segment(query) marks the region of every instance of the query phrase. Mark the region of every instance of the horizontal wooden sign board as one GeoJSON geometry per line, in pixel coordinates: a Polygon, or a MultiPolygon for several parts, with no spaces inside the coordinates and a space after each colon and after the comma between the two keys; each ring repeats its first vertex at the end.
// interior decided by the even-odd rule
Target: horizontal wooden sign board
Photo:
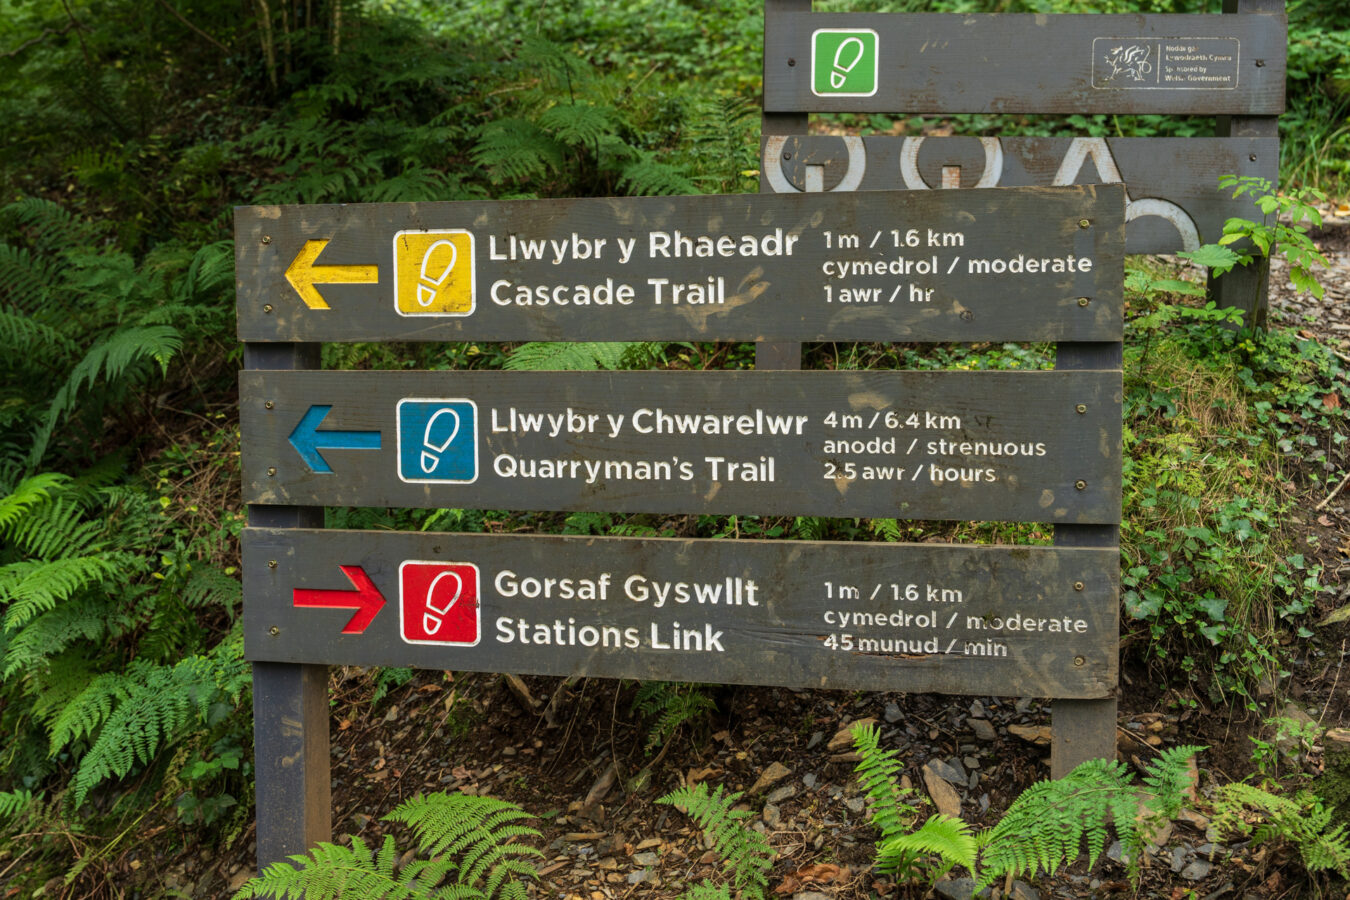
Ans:
{"type": "Polygon", "coordinates": [[[240,378],[244,502],[251,504],[766,514],[1111,523],[1120,521],[1122,380],[1120,371],[1028,372],[402,372],[244,371],[240,378]]]}
{"type": "Polygon", "coordinates": [[[403,666],[441,669],[852,689],[1089,698],[1109,696],[1117,681],[1117,549],[515,536],[248,528],[244,531],[245,656],[254,661],[403,666]]]}
{"type": "Polygon", "coordinates": [[[785,13],[766,17],[764,107],[769,112],[972,113],[1275,115],[1284,109],[1286,22],[1284,15],[918,14],[785,13]]]}
{"type": "Polygon", "coordinates": [[[964,188],[1065,185],[1083,181],[1126,184],[1126,254],[1177,253],[1219,239],[1226,219],[1254,215],[1250,197],[1235,198],[1217,185],[1225,173],[1277,180],[1279,149],[1277,138],[1124,138],[817,136],[771,136],[762,139],[763,173],[771,190],[778,192],[964,188]]]}
{"type": "Polygon", "coordinates": [[[1124,199],[1119,186],[1076,186],[925,194],[897,192],[820,196],[756,195],[239,208],[236,212],[238,335],[243,341],[510,340],[888,340],[929,341],[1034,340],[1112,341],[1121,339],[1124,199]]]}

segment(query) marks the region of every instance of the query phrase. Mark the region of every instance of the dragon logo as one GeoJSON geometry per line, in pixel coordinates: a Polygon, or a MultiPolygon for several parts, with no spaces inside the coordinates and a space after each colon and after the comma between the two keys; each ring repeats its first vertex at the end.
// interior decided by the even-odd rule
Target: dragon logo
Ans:
{"type": "Polygon", "coordinates": [[[1105,61],[1111,68],[1110,80],[1123,76],[1138,82],[1143,81],[1153,70],[1153,64],[1150,60],[1151,50],[1147,45],[1120,45],[1110,48],[1105,57],[1105,61]]]}

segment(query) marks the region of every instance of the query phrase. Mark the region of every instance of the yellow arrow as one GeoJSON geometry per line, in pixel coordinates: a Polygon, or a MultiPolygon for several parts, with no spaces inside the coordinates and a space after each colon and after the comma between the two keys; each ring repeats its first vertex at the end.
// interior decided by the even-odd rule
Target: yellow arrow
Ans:
{"type": "Polygon", "coordinates": [[[285,277],[306,305],[312,309],[330,309],[329,305],[318,291],[316,284],[358,283],[378,283],[378,265],[315,265],[317,259],[329,243],[326,239],[308,240],[285,272],[285,277]]]}

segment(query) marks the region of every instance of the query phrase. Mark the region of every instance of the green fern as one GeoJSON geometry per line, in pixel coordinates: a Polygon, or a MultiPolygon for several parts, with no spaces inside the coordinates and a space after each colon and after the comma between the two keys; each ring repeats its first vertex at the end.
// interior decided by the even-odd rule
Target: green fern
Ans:
{"type": "MultiPolygon", "coordinates": [[[[903,767],[896,750],[884,750],[879,747],[880,731],[871,723],[861,723],[853,727],[852,734],[855,748],[861,758],[855,768],[860,784],[870,803],[870,821],[879,833],[878,848],[906,834],[917,816],[917,810],[906,801],[913,792],[899,786],[899,780],[903,767]]],[[[902,847],[895,847],[889,852],[878,852],[877,868],[881,873],[905,877],[915,874],[919,854],[902,847]]]]}
{"type": "Polygon", "coordinates": [[[646,746],[647,752],[665,744],[682,727],[695,722],[716,710],[716,703],[696,684],[653,681],[639,684],[632,705],[633,709],[654,720],[647,737],[646,746]]]}
{"type": "Polygon", "coordinates": [[[509,370],[534,371],[581,371],[612,370],[630,367],[633,360],[650,353],[651,344],[644,342],[531,342],[520,345],[512,352],[503,367],[509,370]]]}
{"type": "Polygon", "coordinates": [[[396,900],[527,900],[524,880],[535,878],[535,868],[528,860],[543,854],[519,839],[539,836],[538,830],[518,823],[531,817],[511,803],[487,797],[441,793],[411,798],[383,819],[412,827],[419,851],[430,858],[398,866],[399,854],[391,835],[375,855],[359,837],[353,837],[351,849],[323,842],[307,855],[291,856],[294,864],[276,863],[245,884],[234,896],[234,900],[256,897],[301,898],[308,900],[368,900],[375,897],[396,900]]]}
{"type": "Polygon", "coordinates": [[[904,875],[913,874],[917,869],[917,862],[923,858],[936,856],[941,862],[936,865],[924,868],[931,880],[935,880],[957,865],[963,866],[973,873],[978,871],[979,840],[969,825],[960,819],[942,814],[932,816],[916,831],[896,837],[878,845],[878,870],[889,873],[894,872],[904,875]],[[896,860],[907,860],[904,866],[893,865],[896,860]]]}
{"type": "Polygon", "coordinates": [[[617,186],[630,195],[641,196],[686,195],[701,193],[697,184],[689,178],[683,167],[659,159],[652,153],[641,153],[637,159],[623,167],[617,186]]]}
{"type": "Polygon", "coordinates": [[[724,794],[722,785],[711,793],[704,782],[693,786],[682,787],[658,799],[658,803],[673,805],[694,819],[713,844],[713,848],[722,861],[723,867],[731,876],[733,886],[744,898],[763,898],[767,886],[767,876],[774,863],[774,852],[765,835],[748,826],[755,815],[747,810],[738,810],[734,807],[741,793],[724,794]]]}
{"type": "Polygon", "coordinates": [[[0,791],[0,819],[10,819],[19,816],[32,806],[35,798],[32,792],[28,790],[17,790],[15,791],[0,791]]]}
{"type": "Polygon", "coordinates": [[[1343,878],[1350,878],[1350,835],[1344,825],[1333,825],[1334,809],[1310,791],[1301,791],[1286,797],[1243,783],[1221,785],[1216,792],[1214,827],[1220,833],[1252,837],[1257,843],[1288,842],[1296,847],[1306,869],[1310,872],[1330,870],[1343,878]],[[1258,819],[1256,825],[1247,820],[1253,816],[1258,819]]]}
{"type": "Polygon", "coordinates": [[[1091,867],[1103,851],[1112,825],[1129,861],[1131,877],[1138,882],[1145,832],[1141,831],[1178,810],[1189,782],[1188,761],[1202,748],[1186,746],[1165,751],[1146,771],[1143,791],[1135,787],[1127,767],[1115,761],[1088,760],[1059,780],[1037,782],[1017,798],[994,827],[974,835],[962,820],[934,815],[917,832],[902,834],[905,822],[891,799],[900,768],[893,751],[881,751],[874,727],[856,727],[852,735],[860,760],[855,769],[873,804],[873,821],[883,833],[878,845],[877,870],[905,874],[924,872],[932,879],[959,865],[969,870],[982,888],[1000,877],[1054,872],[1077,858],[1085,845],[1091,867]]]}

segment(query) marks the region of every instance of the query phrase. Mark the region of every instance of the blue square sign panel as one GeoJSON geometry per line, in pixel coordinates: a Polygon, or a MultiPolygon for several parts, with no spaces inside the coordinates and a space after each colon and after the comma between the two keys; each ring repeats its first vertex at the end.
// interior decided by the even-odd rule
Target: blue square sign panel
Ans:
{"type": "Polygon", "coordinates": [[[397,408],[398,466],[400,480],[414,483],[469,483],[476,480],[478,472],[478,446],[476,428],[476,403],[467,399],[444,399],[406,398],[399,401],[397,408]]]}

